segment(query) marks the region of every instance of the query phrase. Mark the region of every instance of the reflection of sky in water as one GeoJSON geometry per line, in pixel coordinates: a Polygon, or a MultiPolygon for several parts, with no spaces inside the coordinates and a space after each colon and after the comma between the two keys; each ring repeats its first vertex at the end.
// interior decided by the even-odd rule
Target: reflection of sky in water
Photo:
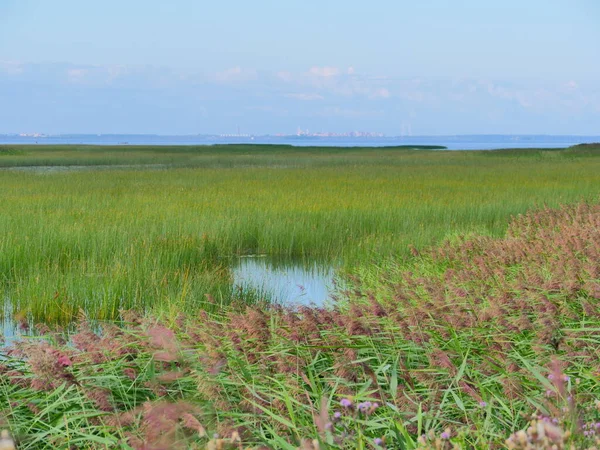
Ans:
{"type": "MultiPolygon", "coordinates": [[[[232,265],[232,270],[234,281],[234,287],[249,288],[259,293],[265,293],[266,297],[280,303],[288,305],[306,305],[315,304],[320,306],[326,304],[337,291],[334,281],[335,273],[332,267],[325,267],[315,264],[311,266],[287,263],[283,264],[275,262],[267,258],[257,257],[238,258],[232,265]]],[[[10,344],[24,335],[32,335],[34,330],[22,331],[11,317],[10,308],[5,308],[3,316],[0,320],[0,337],[4,336],[4,344],[0,342],[0,346],[10,344]]]]}
{"type": "Polygon", "coordinates": [[[9,345],[22,336],[30,333],[25,332],[21,332],[15,322],[8,313],[8,310],[5,308],[4,314],[0,322],[2,327],[0,337],[3,337],[4,342],[0,341],[0,346],[5,345],[9,345]]]}
{"type": "Polygon", "coordinates": [[[335,290],[334,278],[335,274],[333,268],[314,265],[310,267],[288,264],[274,264],[267,258],[255,257],[251,258],[241,258],[233,264],[232,269],[234,281],[234,287],[250,288],[260,292],[264,292],[272,296],[274,301],[288,305],[297,304],[308,305],[312,303],[321,305],[328,301],[335,290]]]}

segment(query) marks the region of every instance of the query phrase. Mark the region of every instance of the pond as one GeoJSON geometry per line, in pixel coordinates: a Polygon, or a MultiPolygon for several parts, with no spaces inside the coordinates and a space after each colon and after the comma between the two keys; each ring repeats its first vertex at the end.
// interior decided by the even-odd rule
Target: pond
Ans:
{"type": "Polygon", "coordinates": [[[3,315],[0,319],[0,348],[4,345],[9,345],[21,336],[30,334],[28,330],[20,330],[16,323],[12,318],[10,313],[5,306],[3,315]]]}
{"type": "Polygon", "coordinates": [[[269,258],[257,256],[259,257],[240,257],[232,265],[234,288],[251,289],[278,303],[288,305],[313,305],[322,306],[330,302],[337,291],[338,286],[335,280],[335,272],[332,266],[322,265],[315,263],[307,265],[298,263],[277,261],[269,258]]]}
{"type": "MultiPolygon", "coordinates": [[[[256,292],[259,297],[279,304],[293,306],[308,305],[325,306],[333,302],[333,298],[339,291],[340,286],[333,266],[324,264],[276,260],[263,256],[248,256],[234,259],[231,263],[231,269],[234,289],[256,292]]],[[[3,339],[5,344],[9,344],[20,336],[36,334],[34,329],[21,330],[16,322],[11,316],[9,301],[4,301],[4,313],[0,319],[0,347],[3,339]]]]}

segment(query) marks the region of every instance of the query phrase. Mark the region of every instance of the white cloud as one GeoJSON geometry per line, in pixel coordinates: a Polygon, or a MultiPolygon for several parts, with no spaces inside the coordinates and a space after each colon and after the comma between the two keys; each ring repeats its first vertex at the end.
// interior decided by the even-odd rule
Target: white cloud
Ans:
{"type": "Polygon", "coordinates": [[[23,64],[19,62],[13,61],[0,61],[0,72],[2,72],[11,75],[17,75],[22,73],[24,69],[23,68],[23,64]]]}
{"type": "Polygon", "coordinates": [[[541,85],[515,84],[505,84],[502,86],[489,82],[488,91],[491,95],[502,99],[511,100],[517,103],[522,107],[527,109],[532,108],[540,112],[555,108],[556,110],[576,108],[577,104],[581,104],[580,98],[576,98],[570,93],[565,93],[564,87],[559,84],[541,85]]]}
{"type": "Polygon", "coordinates": [[[76,68],[73,69],[68,69],[67,72],[67,77],[69,82],[72,83],[77,83],[82,82],[88,73],[89,71],[86,69],[76,68]]]}
{"type": "Polygon", "coordinates": [[[368,96],[373,99],[378,98],[389,98],[391,94],[389,90],[385,88],[377,88],[368,96]]]}
{"type": "Polygon", "coordinates": [[[214,76],[214,79],[219,82],[231,82],[248,81],[253,80],[257,78],[257,74],[255,70],[248,69],[244,69],[238,66],[216,73],[214,76]]]}
{"type": "Polygon", "coordinates": [[[276,73],[277,78],[278,78],[286,82],[289,82],[293,80],[293,78],[294,78],[292,73],[287,71],[280,71],[276,73]]]}
{"type": "Polygon", "coordinates": [[[128,74],[129,70],[126,67],[122,66],[110,66],[106,68],[107,76],[108,74],[107,81],[109,83],[118,78],[124,75],[128,74]]]}
{"type": "Polygon", "coordinates": [[[314,93],[290,93],[284,95],[285,97],[294,99],[307,101],[314,100],[322,100],[324,97],[321,95],[314,93]]]}
{"type": "Polygon", "coordinates": [[[278,116],[287,116],[289,112],[287,109],[276,107],[274,106],[264,105],[262,106],[250,106],[243,108],[246,110],[250,111],[254,111],[266,113],[270,113],[274,114],[278,116]]]}
{"type": "Polygon", "coordinates": [[[341,81],[339,83],[332,87],[333,92],[339,95],[350,97],[356,96],[369,98],[370,99],[386,99],[391,97],[391,93],[389,89],[381,86],[381,83],[367,79],[359,78],[354,77],[350,79],[341,81]]]}
{"type": "Polygon", "coordinates": [[[162,67],[125,65],[35,64],[0,61],[0,82],[9,87],[16,76],[28,83],[43,80],[46,84],[55,83],[63,87],[68,83],[79,88],[91,87],[124,92],[131,89],[163,92],[172,88],[174,94],[184,97],[196,95],[210,105],[215,98],[224,99],[223,103],[234,102],[251,117],[251,111],[290,116],[302,114],[320,117],[361,118],[384,118],[384,112],[398,107],[404,113],[411,108],[417,108],[423,118],[427,110],[454,119],[457,110],[476,119],[487,120],[483,115],[496,110],[498,123],[511,120],[510,112],[517,108],[536,120],[540,117],[581,117],[592,123],[600,110],[600,85],[593,81],[564,79],[555,81],[463,78],[382,76],[359,73],[352,67],[316,66],[296,71],[258,71],[237,66],[218,72],[202,72],[170,69],[162,67]],[[260,106],[260,102],[264,102],[272,106],[260,106]]]}
{"type": "Polygon", "coordinates": [[[574,90],[578,89],[578,85],[576,81],[571,80],[566,83],[565,82],[565,87],[569,90],[574,90]]]}
{"type": "Polygon", "coordinates": [[[311,67],[308,73],[313,76],[322,77],[329,78],[327,77],[332,77],[336,76],[340,74],[340,69],[339,69],[335,67],[311,67]]]}
{"type": "Polygon", "coordinates": [[[369,110],[348,108],[334,107],[328,107],[320,111],[317,115],[327,117],[334,117],[355,118],[372,117],[384,115],[384,111],[378,110],[369,110]]]}
{"type": "Polygon", "coordinates": [[[360,76],[356,75],[353,67],[349,67],[343,71],[335,67],[326,66],[324,67],[313,67],[303,74],[287,77],[288,82],[294,82],[301,86],[305,87],[309,86],[318,91],[321,96],[323,92],[339,96],[350,97],[365,97],[371,99],[385,99],[391,97],[391,93],[388,87],[390,80],[384,77],[376,77],[360,76]]]}

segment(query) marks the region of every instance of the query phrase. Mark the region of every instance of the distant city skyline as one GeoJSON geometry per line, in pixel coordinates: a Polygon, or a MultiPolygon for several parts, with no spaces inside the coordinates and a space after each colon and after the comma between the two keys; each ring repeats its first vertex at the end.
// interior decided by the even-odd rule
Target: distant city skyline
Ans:
{"type": "Polygon", "coordinates": [[[145,1],[3,0],[0,4],[0,133],[35,132],[54,134],[80,133],[161,134],[293,134],[299,124],[304,129],[338,133],[359,130],[390,135],[518,134],[597,134],[600,130],[600,3],[594,0],[542,0],[491,2],[472,0],[379,1],[369,7],[357,0],[258,2],[145,1]]]}
{"type": "Polygon", "coordinates": [[[196,146],[234,144],[305,146],[371,146],[375,147],[416,145],[439,146],[452,150],[488,150],[506,148],[564,148],[579,144],[600,142],[600,136],[585,136],[513,135],[458,135],[436,136],[383,136],[340,134],[324,136],[320,135],[306,135],[303,129],[300,134],[277,135],[247,135],[241,134],[203,135],[107,134],[38,135],[34,134],[18,135],[0,135],[0,144],[9,145],[62,145],[66,144],[85,145],[117,145],[122,146],[151,145],[189,145],[196,146]]]}
{"type": "Polygon", "coordinates": [[[270,137],[274,138],[283,137],[308,137],[331,138],[383,138],[390,139],[449,138],[478,138],[493,137],[520,140],[518,139],[524,139],[545,137],[551,139],[574,138],[578,137],[587,138],[595,138],[600,140],[600,134],[449,134],[427,135],[415,135],[409,134],[389,135],[382,133],[363,131],[333,132],[318,131],[314,132],[299,129],[294,133],[269,133],[265,134],[251,133],[208,133],[168,134],[144,133],[139,134],[133,133],[60,133],[56,134],[39,132],[22,132],[0,133],[1,137],[46,138],[50,138],[76,136],[95,137],[120,136],[127,136],[188,137],[270,137]]]}

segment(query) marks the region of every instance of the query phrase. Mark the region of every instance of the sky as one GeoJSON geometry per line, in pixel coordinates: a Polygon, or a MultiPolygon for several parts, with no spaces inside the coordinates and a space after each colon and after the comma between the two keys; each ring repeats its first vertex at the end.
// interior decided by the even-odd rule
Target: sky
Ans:
{"type": "Polygon", "coordinates": [[[351,0],[222,0],[218,1],[167,0],[0,0],[0,133],[141,133],[164,134],[231,133],[237,132],[257,134],[294,133],[298,127],[312,131],[341,132],[359,130],[395,135],[490,134],[600,134],[600,3],[596,0],[509,0],[486,2],[479,0],[374,0],[370,2],[351,0]]]}

